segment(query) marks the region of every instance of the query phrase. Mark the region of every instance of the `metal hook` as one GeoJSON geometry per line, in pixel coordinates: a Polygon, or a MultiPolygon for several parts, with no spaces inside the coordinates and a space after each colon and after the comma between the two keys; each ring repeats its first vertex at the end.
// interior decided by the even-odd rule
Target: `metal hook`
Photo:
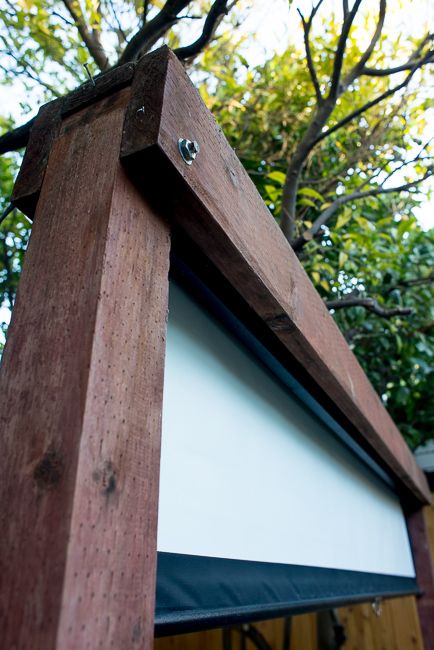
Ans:
{"type": "Polygon", "coordinates": [[[382,599],[378,597],[376,598],[375,598],[371,605],[374,613],[377,617],[380,617],[382,613],[382,599]]]}

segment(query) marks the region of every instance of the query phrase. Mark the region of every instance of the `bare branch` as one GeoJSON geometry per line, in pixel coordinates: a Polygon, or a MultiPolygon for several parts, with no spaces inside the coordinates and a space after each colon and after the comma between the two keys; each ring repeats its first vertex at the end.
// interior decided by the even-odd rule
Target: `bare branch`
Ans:
{"type": "MultiPolygon", "coordinates": [[[[103,71],[108,69],[109,65],[109,61],[102,44],[101,39],[101,32],[98,28],[93,28],[91,33],[95,48],[95,50],[100,52],[105,58],[105,68],[99,68],[103,71]]],[[[97,13],[101,19],[102,15],[101,2],[98,0],[96,8],[97,13]]]]}
{"type": "MultiPolygon", "coordinates": [[[[56,97],[60,97],[61,95],[52,85],[46,82],[39,76],[39,72],[32,66],[28,59],[24,61],[20,61],[20,60],[12,51],[8,50],[3,53],[12,58],[15,62],[22,70],[15,69],[14,74],[19,75],[24,75],[41,86],[43,87],[56,97]]],[[[7,71],[1,66],[6,73],[7,71]]]]}
{"type": "Polygon", "coordinates": [[[378,301],[372,298],[368,298],[350,297],[326,302],[327,308],[331,310],[338,310],[356,306],[360,306],[373,313],[379,316],[387,319],[396,316],[408,316],[412,315],[414,310],[411,308],[405,308],[397,307],[388,309],[381,306],[378,301]]]}
{"type": "Polygon", "coordinates": [[[123,29],[113,3],[113,0],[109,0],[109,2],[110,8],[117,25],[117,29],[118,39],[119,44],[123,43],[127,41],[127,37],[123,29]]]}
{"type": "Polygon", "coordinates": [[[345,16],[335,55],[329,95],[328,98],[337,98],[340,93],[340,81],[346,45],[350,30],[360,5],[362,0],[355,0],[353,7],[345,16]]]}
{"type": "Polygon", "coordinates": [[[434,57],[434,50],[431,50],[422,57],[420,56],[425,46],[434,39],[434,34],[428,33],[412,54],[406,63],[390,68],[384,69],[380,69],[364,67],[361,73],[362,75],[383,77],[395,74],[404,71],[413,69],[414,65],[419,66],[425,59],[425,63],[431,62],[434,57]]]}
{"type": "Polygon", "coordinates": [[[370,43],[358,62],[347,75],[343,83],[343,87],[345,88],[355,80],[360,75],[363,70],[365,65],[371,56],[376,45],[381,35],[384,24],[386,9],[386,0],[380,0],[379,13],[379,17],[375,31],[370,43]]]}
{"type": "Polygon", "coordinates": [[[74,22],[67,19],[66,17],[59,13],[55,11],[52,11],[52,15],[57,17],[67,24],[67,25],[71,27],[75,27],[75,23],[74,22]]]}
{"type": "Polygon", "coordinates": [[[223,18],[228,12],[228,4],[229,0],[215,0],[206,18],[202,33],[196,41],[188,46],[177,48],[174,52],[180,60],[184,60],[191,59],[201,52],[209,43],[212,39],[218,26],[223,18]]]}
{"type": "Polygon", "coordinates": [[[415,73],[420,67],[431,61],[431,57],[425,57],[413,65],[413,68],[402,82],[386,91],[369,102],[366,103],[326,130],[321,132],[311,144],[308,152],[321,141],[336,131],[349,123],[354,119],[397,92],[407,86],[415,73]]]}
{"type": "Polygon", "coordinates": [[[0,155],[26,147],[28,142],[30,131],[36,118],[33,118],[25,124],[18,127],[13,130],[6,133],[0,137],[0,155]]]}
{"type": "Polygon", "coordinates": [[[99,36],[96,32],[96,30],[91,31],[86,23],[82,13],[77,11],[74,2],[71,0],[62,0],[64,5],[70,14],[80,35],[90,54],[101,71],[106,71],[109,67],[109,61],[104,49],[101,44],[99,36]]]}
{"type": "Polygon", "coordinates": [[[429,56],[419,60],[419,61],[409,63],[409,62],[393,68],[384,69],[380,69],[370,68],[364,67],[360,75],[369,76],[382,77],[389,76],[404,71],[411,70],[416,64],[419,68],[420,65],[430,63],[434,61],[434,50],[430,50],[429,56]]]}
{"type": "Polygon", "coordinates": [[[386,294],[390,294],[397,289],[405,290],[410,289],[417,286],[422,286],[432,284],[434,283],[434,271],[431,271],[428,275],[420,277],[410,279],[406,280],[402,279],[395,284],[387,288],[386,294]]]}
{"type": "Polygon", "coordinates": [[[125,49],[118,61],[117,66],[134,60],[138,58],[149,50],[155,43],[160,38],[166,34],[168,30],[180,20],[178,14],[188,6],[191,0],[167,0],[160,12],[153,18],[142,25],[142,26],[131,39],[125,49]]]}
{"type": "Polygon", "coordinates": [[[322,0],[313,8],[309,19],[307,22],[299,8],[297,10],[301,19],[303,27],[305,48],[308,67],[312,82],[314,87],[317,103],[320,104],[323,100],[314,63],[313,61],[309,37],[312,21],[322,1],[322,0]]]}
{"type": "MultiPolygon", "coordinates": [[[[280,226],[283,233],[290,242],[294,237],[296,217],[296,201],[301,172],[309,154],[317,143],[325,137],[323,130],[335,107],[338,96],[345,89],[341,87],[340,80],[345,49],[351,27],[362,0],[355,0],[351,10],[345,11],[348,7],[344,5],[344,20],[335,55],[330,90],[328,96],[320,102],[318,102],[316,111],[297,147],[288,165],[282,196],[282,206],[280,226]]],[[[318,3],[315,10],[319,7],[318,3]]]]}
{"type": "Polygon", "coordinates": [[[325,209],[313,223],[311,227],[296,239],[291,242],[294,251],[299,251],[305,246],[307,242],[312,240],[323,226],[327,223],[340,207],[347,203],[369,197],[392,193],[397,193],[408,190],[418,185],[433,174],[433,170],[429,168],[423,177],[416,180],[399,186],[389,187],[379,187],[364,191],[357,191],[350,194],[341,196],[325,209]]]}

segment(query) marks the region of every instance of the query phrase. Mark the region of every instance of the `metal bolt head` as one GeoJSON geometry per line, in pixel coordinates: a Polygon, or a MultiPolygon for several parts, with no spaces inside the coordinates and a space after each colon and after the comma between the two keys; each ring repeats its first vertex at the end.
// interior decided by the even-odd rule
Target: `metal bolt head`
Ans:
{"type": "Polygon", "coordinates": [[[197,141],[192,141],[181,137],[178,141],[178,146],[181,156],[186,164],[191,165],[197,156],[200,150],[199,145],[197,141]]]}

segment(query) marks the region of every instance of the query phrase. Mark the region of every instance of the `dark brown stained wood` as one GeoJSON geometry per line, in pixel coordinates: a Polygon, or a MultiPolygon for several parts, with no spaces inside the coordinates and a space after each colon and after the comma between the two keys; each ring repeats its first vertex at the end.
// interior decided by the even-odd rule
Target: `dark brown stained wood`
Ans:
{"type": "Polygon", "coordinates": [[[61,121],[61,99],[57,99],[47,104],[42,106],[31,129],[29,139],[21,167],[16,181],[11,199],[12,203],[31,219],[33,219],[48,160],[50,150],[53,142],[59,132],[61,121]]]}
{"type": "Polygon", "coordinates": [[[128,86],[133,78],[136,65],[135,63],[128,63],[95,77],[94,82],[90,80],[67,95],[42,106],[31,130],[25,154],[15,186],[12,198],[14,205],[30,218],[33,219],[48,159],[49,151],[60,127],[61,118],[82,109],[91,104],[128,86]]]}
{"type": "Polygon", "coordinates": [[[66,120],[50,154],[6,346],[0,378],[1,572],[0,605],[0,647],[5,650],[63,650],[151,648],[152,644],[155,589],[156,530],[163,375],[168,292],[169,226],[156,216],[132,184],[119,163],[120,142],[128,89],[66,120]]]}
{"type": "Polygon", "coordinates": [[[168,47],[164,46],[144,57],[138,62],[131,87],[131,99],[126,113],[122,143],[122,148],[130,154],[134,152],[156,144],[158,138],[165,87],[165,79],[170,59],[173,55],[168,47]]]}
{"type": "Polygon", "coordinates": [[[92,80],[87,81],[81,86],[67,95],[62,100],[62,115],[67,115],[81,109],[90,104],[106,96],[124,88],[129,85],[133,77],[136,65],[133,61],[110,70],[97,76],[92,80]]]}
{"type": "Polygon", "coordinates": [[[426,650],[434,648],[434,560],[433,549],[431,549],[426,519],[423,510],[419,510],[409,515],[407,520],[411,541],[417,581],[422,593],[417,600],[417,605],[422,634],[426,650]]]}
{"type": "Polygon", "coordinates": [[[139,187],[146,187],[149,193],[149,174],[153,173],[156,192],[165,203],[166,214],[192,239],[293,355],[306,369],[312,378],[360,433],[370,451],[378,455],[400,484],[421,502],[429,502],[430,494],[426,480],[405,442],[366,377],[324,304],[214,119],[203,103],[175,55],[165,48],[154,54],[152,83],[141,88],[139,80],[133,80],[131,105],[125,122],[122,155],[131,176],[139,187]],[[143,131],[133,114],[143,102],[152,107],[153,115],[161,110],[161,119],[152,118],[153,125],[159,123],[158,135],[150,140],[150,131],[143,131]],[[200,151],[191,167],[182,160],[178,148],[179,137],[199,141],[200,151]],[[160,156],[154,153],[158,145],[160,156]]]}

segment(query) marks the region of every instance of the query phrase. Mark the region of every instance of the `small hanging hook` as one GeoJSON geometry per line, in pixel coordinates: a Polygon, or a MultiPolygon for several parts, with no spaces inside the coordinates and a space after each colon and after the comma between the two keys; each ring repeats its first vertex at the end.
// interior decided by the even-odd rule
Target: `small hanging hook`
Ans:
{"type": "Polygon", "coordinates": [[[378,597],[376,598],[375,598],[371,605],[374,613],[377,617],[380,617],[382,613],[382,599],[378,597]]]}

